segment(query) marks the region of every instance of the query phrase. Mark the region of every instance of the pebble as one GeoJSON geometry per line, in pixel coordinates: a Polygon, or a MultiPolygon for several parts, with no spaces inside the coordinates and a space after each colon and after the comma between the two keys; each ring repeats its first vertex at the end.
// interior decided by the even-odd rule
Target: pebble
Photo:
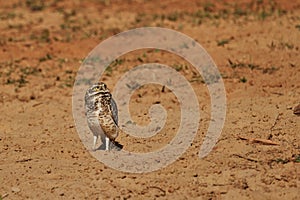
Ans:
{"type": "Polygon", "coordinates": [[[300,115],[300,104],[298,105],[294,108],[293,113],[296,115],[300,115]]]}
{"type": "Polygon", "coordinates": [[[21,191],[20,188],[17,187],[13,187],[11,188],[12,192],[17,193],[21,191]]]}
{"type": "Polygon", "coordinates": [[[275,175],[274,174],[274,178],[277,180],[281,180],[281,175],[277,175],[279,174],[275,175]]]}

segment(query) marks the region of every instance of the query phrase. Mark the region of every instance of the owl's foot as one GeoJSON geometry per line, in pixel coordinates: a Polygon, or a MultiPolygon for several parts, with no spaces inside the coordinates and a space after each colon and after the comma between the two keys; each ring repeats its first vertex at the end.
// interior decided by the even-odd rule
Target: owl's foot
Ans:
{"type": "Polygon", "coordinates": [[[96,147],[98,136],[95,136],[94,134],[93,140],[94,138],[93,142],[93,146],[92,151],[96,151],[98,149],[96,147]]]}
{"type": "Polygon", "coordinates": [[[123,147],[123,145],[116,141],[111,141],[107,136],[105,139],[105,146],[106,144],[105,149],[105,151],[115,150],[120,151],[123,147]]]}
{"type": "Polygon", "coordinates": [[[107,137],[105,137],[105,143],[106,147],[105,145],[105,150],[108,151],[110,150],[110,139],[107,137]]]}

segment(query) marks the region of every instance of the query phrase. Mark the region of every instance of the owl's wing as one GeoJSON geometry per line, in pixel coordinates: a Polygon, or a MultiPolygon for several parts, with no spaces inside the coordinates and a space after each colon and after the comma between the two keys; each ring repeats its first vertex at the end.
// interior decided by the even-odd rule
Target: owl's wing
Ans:
{"type": "Polygon", "coordinates": [[[99,116],[99,119],[100,125],[104,133],[110,140],[114,141],[117,137],[119,133],[118,132],[118,128],[113,119],[111,116],[112,115],[106,115],[102,116],[99,116]]]}
{"type": "Polygon", "coordinates": [[[111,111],[112,117],[116,125],[118,125],[118,112],[117,105],[113,98],[111,98],[111,111]]]}

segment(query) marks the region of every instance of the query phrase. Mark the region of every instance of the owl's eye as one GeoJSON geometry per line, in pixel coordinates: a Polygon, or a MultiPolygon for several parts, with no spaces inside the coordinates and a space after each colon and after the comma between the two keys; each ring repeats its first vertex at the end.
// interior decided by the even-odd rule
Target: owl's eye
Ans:
{"type": "Polygon", "coordinates": [[[106,84],[105,84],[101,82],[100,85],[101,89],[104,90],[107,88],[106,84]]]}
{"type": "Polygon", "coordinates": [[[93,88],[93,91],[99,91],[100,87],[98,86],[97,86],[93,88]]]}

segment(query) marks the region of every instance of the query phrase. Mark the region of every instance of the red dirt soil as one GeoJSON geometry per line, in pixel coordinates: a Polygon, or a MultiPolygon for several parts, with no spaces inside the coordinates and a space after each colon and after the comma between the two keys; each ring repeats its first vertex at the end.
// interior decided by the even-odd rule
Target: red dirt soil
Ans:
{"type": "MultiPolygon", "coordinates": [[[[237,3],[231,0],[217,1],[183,1],[175,0],[155,1],[136,0],[46,1],[34,0],[20,1],[14,0],[0,3],[0,145],[0,199],[257,199],[299,199],[300,125],[299,116],[293,114],[293,110],[300,102],[300,1],[291,1],[244,0],[237,3]],[[226,90],[227,100],[227,112],[226,121],[221,135],[212,152],[205,158],[199,160],[198,155],[210,118],[210,100],[206,85],[192,67],[182,59],[164,51],[157,52],[146,50],[135,51],[123,56],[121,64],[110,68],[102,78],[112,89],[124,72],[139,64],[151,62],[158,62],[172,66],[189,80],[197,95],[201,111],[200,125],[196,136],[191,146],[177,161],[158,171],[140,174],[127,173],[112,169],[95,159],[83,145],[76,130],[72,114],[72,89],[76,74],[83,60],[96,45],[113,35],[123,31],[146,26],[157,26],[173,29],[192,37],[204,47],[216,63],[222,75],[226,90]],[[280,145],[256,142],[250,139],[269,140],[280,145]]],[[[170,91],[162,93],[160,85],[148,85],[137,90],[132,97],[130,105],[131,114],[136,123],[143,125],[149,124],[148,107],[159,102],[168,109],[168,119],[166,125],[160,133],[149,141],[121,135],[118,139],[128,151],[146,152],[160,148],[167,144],[172,138],[180,123],[180,106],[175,97],[170,91]]]]}

